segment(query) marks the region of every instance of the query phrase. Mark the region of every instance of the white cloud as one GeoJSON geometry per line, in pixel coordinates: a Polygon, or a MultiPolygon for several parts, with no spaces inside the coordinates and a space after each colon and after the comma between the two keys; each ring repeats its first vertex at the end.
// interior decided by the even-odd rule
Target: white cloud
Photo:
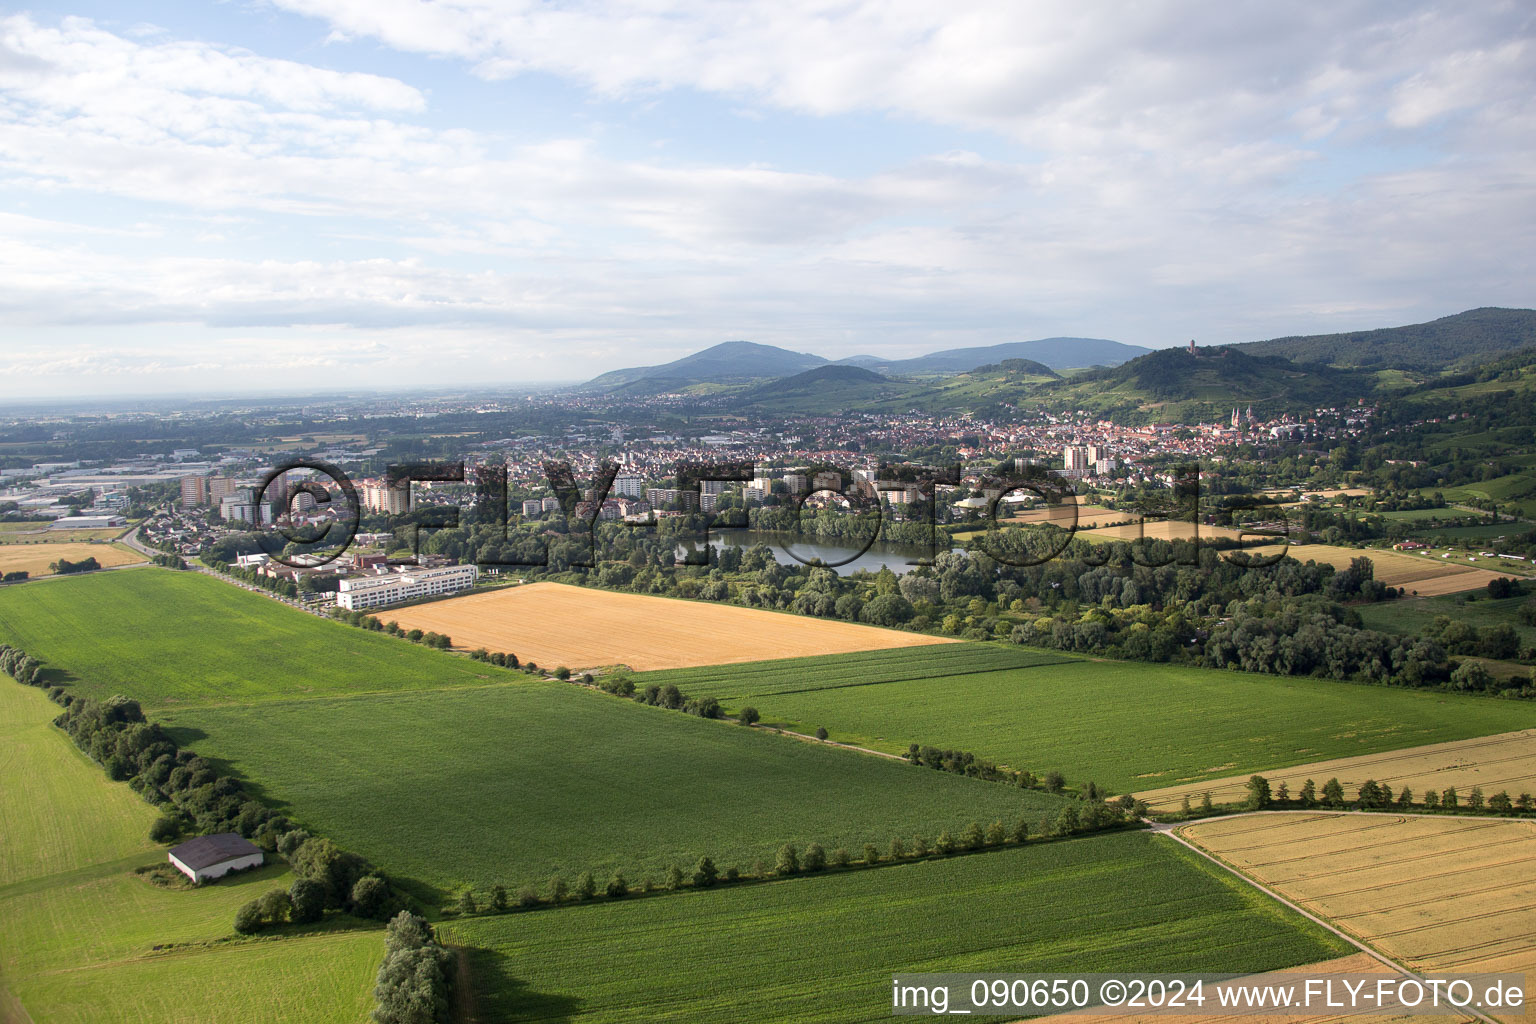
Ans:
{"type": "Polygon", "coordinates": [[[666,148],[571,131],[543,139],[445,124],[426,89],[400,78],[322,68],[146,29],[117,34],[84,19],[0,18],[0,193],[38,202],[0,210],[0,303],[12,328],[49,336],[39,349],[0,339],[0,363],[62,367],[72,358],[134,374],[192,374],[205,365],[194,341],[174,360],[110,345],[114,325],[137,338],[153,324],[261,341],[267,356],[324,341],[339,369],[432,375],[487,359],[507,375],[573,376],[617,362],[651,361],[732,336],[839,354],[983,343],[1061,332],[1136,341],[1223,340],[1404,321],[1486,303],[1527,305],[1536,256],[1523,235],[1536,212],[1532,30],[1517,4],[1136,5],[978,3],[950,9],[925,2],[707,4],[668,0],[615,4],[450,0],[276,0],[276,6],[325,18],[327,32],[457,61],[511,91],[530,70],[561,75],[603,95],[647,99],[669,89],[718,94],[721,115],[863,115],[857,129],[898,137],[913,120],[982,131],[922,156],[851,174],[802,151],[782,117],[763,119],[786,163],[668,158],[666,148]],[[111,207],[107,215],[59,213],[79,197],[111,207]],[[58,331],[76,331],[81,353],[59,352],[58,331]]]}

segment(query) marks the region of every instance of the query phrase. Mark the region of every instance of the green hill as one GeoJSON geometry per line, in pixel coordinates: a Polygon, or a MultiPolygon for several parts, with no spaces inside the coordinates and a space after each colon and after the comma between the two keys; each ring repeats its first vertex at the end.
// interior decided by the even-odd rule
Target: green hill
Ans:
{"type": "Polygon", "coordinates": [[[1436,371],[1459,365],[1471,365],[1536,343],[1536,310],[1483,307],[1420,324],[1358,332],[1324,335],[1287,337],[1233,346],[1252,356],[1282,356],[1303,363],[1317,362],[1344,366],[1403,370],[1436,371]]]}
{"type": "Polygon", "coordinates": [[[1164,349],[1117,367],[1084,372],[1060,384],[1041,389],[1033,399],[1048,408],[1070,408],[1112,414],[1131,420],[1191,421],[1224,417],[1233,406],[1252,407],[1261,416],[1317,406],[1350,403],[1373,394],[1377,383],[1372,373],[1317,364],[1303,365],[1280,356],[1255,356],[1236,347],[1202,348],[1192,355],[1185,349],[1164,349]]]}

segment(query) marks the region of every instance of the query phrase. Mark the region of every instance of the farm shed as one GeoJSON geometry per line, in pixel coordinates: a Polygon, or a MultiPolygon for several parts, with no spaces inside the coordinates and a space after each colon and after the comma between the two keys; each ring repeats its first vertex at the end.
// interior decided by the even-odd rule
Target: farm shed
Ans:
{"type": "Polygon", "coordinates": [[[263,851],[236,833],[223,833],[191,839],[171,849],[168,854],[171,864],[197,883],[221,877],[231,872],[261,865],[264,861],[263,851]]]}

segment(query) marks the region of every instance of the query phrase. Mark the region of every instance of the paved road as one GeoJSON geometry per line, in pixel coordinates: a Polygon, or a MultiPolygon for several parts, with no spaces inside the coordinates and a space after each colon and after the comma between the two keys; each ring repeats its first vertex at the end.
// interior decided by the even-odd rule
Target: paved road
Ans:
{"type": "MultiPolygon", "coordinates": [[[[322,618],[330,618],[325,613],[325,605],[312,607],[218,572],[196,561],[183,558],[190,569],[223,582],[269,598],[301,611],[308,612],[322,618]]],[[[136,527],[122,538],[121,542],[138,552],[151,557],[167,553],[147,546],[138,540],[139,528],[136,527]]]]}

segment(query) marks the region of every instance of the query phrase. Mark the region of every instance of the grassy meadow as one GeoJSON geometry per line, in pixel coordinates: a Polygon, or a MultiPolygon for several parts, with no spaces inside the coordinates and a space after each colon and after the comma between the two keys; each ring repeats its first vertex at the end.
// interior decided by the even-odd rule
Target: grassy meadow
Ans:
{"type": "MultiPolygon", "coordinates": [[[[748,667],[642,674],[636,683],[675,681],[687,694],[716,695],[729,710],[754,705],[766,721],[805,732],[824,726],[832,739],[900,753],[912,742],[970,750],[1017,769],[1063,771],[1070,785],[1092,779],[1118,793],[1189,780],[1273,769],[1320,759],[1389,750],[1536,726],[1536,706],[1487,698],[1155,664],[1049,660],[1003,670],[922,676],[893,661],[886,669],[890,682],[878,682],[878,667],[848,658],[849,674],[859,685],[841,685],[840,658],[818,659],[817,669],[798,684],[776,682],[773,673],[759,674],[748,667]]],[[[943,653],[959,662],[972,645],[954,645],[943,653]]],[[[933,654],[910,652],[908,661],[933,654]]]]}
{"type": "Polygon", "coordinates": [[[889,980],[893,973],[957,971],[1259,971],[1326,960],[1353,948],[1168,840],[1143,833],[1120,833],[869,870],[456,922],[445,928],[449,940],[469,948],[482,1020],[598,1024],[636,1021],[741,1022],[883,1021],[891,1017],[889,980]],[[579,937],[580,953],[573,956],[571,937],[579,937]]]}
{"type": "Polygon", "coordinates": [[[194,1024],[245,1024],[252,1021],[357,1024],[371,1006],[370,983],[383,949],[379,930],[337,931],[322,928],[310,935],[252,940],[237,939],[231,925],[235,908],[269,889],[290,884],[287,868],[279,863],[202,888],[160,888],[133,873],[135,867],[166,862],[164,848],[145,838],[155,812],[123,783],[114,783],[50,723],[59,710],[42,692],[0,676],[0,911],[5,942],[0,943],[0,1019],[71,1024],[130,1024],[172,1020],[194,1024]]]}
{"type": "Polygon", "coordinates": [[[1386,632],[1411,635],[1423,632],[1440,615],[1480,628],[1503,624],[1511,625],[1519,635],[1523,646],[1536,646],[1536,626],[1525,625],[1517,615],[1521,606],[1533,598],[1529,595],[1493,600],[1482,596],[1477,600],[1467,600],[1466,594],[1431,598],[1407,599],[1363,605],[1357,608],[1365,627],[1386,632]]]}

